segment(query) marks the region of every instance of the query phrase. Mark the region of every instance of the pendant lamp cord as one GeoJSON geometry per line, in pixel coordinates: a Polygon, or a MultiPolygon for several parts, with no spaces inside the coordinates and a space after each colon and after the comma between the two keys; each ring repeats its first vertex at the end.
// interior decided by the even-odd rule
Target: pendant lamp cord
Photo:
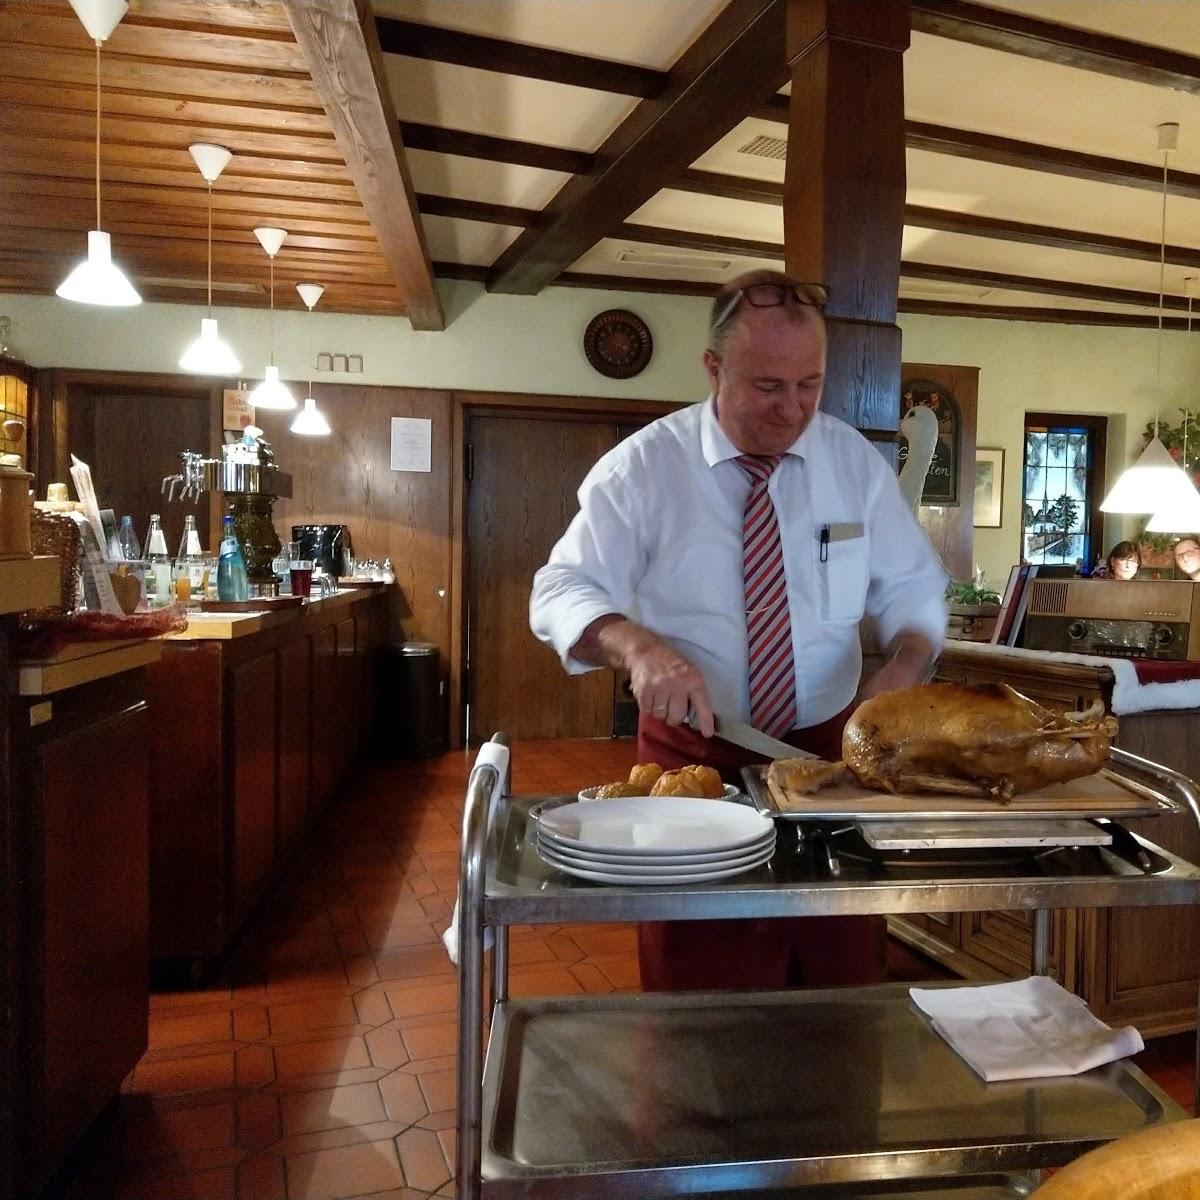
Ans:
{"type": "Polygon", "coordinates": [[[96,40],[96,111],[95,144],[96,209],[96,226],[97,230],[101,229],[101,204],[100,187],[101,171],[100,158],[101,136],[101,91],[100,58],[101,41],[96,40]]]}
{"type": "Polygon", "coordinates": [[[274,306],[274,255],[270,255],[270,298],[269,331],[270,359],[271,366],[275,364],[274,306]]]}
{"type": "Polygon", "coordinates": [[[207,298],[208,316],[212,318],[212,219],[213,197],[213,182],[208,180],[208,204],[207,255],[207,298]]]}
{"type": "MultiPolygon", "coordinates": [[[[1182,459],[1181,464],[1186,473],[1188,469],[1188,442],[1189,406],[1185,404],[1184,409],[1182,459]]],[[[1192,328],[1193,302],[1192,291],[1189,280],[1187,323],[1187,331],[1190,336],[1192,328]]]]}
{"type": "Polygon", "coordinates": [[[1161,396],[1161,369],[1165,292],[1165,260],[1169,150],[1164,150],[1161,216],[1159,291],[1157,323],[1156,360],[1156,406],[1154,426],[1154,437],[1158,437],[1161,396]]]}

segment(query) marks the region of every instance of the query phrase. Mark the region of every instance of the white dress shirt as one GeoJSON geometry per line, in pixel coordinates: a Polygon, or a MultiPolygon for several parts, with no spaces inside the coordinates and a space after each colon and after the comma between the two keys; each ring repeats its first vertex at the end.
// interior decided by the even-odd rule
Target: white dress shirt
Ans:
{"type": "MultiPolygon", "coordinates": [[[[750,719],[743,565],[743,511],[750,483],[735,459],[740,453],[719,427],[712,398],[653,422],[615,447],[593,467],[578,491],[580,510],[534,579],[529,611],[533,633],[556,650],[570,673],[595,669],[572,658],[569,652],[592,621],[612,612],[637,621],[667,641],[703,673],[714,710],[730,718],[750,719]]],[[[797,726],[804,729],[837,715],[854,697],[862,673],[858,622],[866,615],[874,617],[884,646],[900,631],[918,632],[939,648],[946,629],[945,573],[927,538],[901,498],[894,472],[858,430],[819,411],[770,476],[769,489],[779,522],[787,578],[796,679],[797,726]]]]}

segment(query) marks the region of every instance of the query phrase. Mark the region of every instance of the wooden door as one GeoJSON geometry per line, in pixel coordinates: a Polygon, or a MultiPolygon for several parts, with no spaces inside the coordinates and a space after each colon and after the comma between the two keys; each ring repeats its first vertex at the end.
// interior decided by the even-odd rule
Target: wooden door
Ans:
{"type": "Polygon", "coordinates": [[[613,673],[605,670],[569,677],[553,652],[537,641],[529,630],[528,607],[532,578],[577,510],[576,491],[590,467],[620,439],[616,422],[479,416],[471,419],[469,433],[471,476],[468,485],[468,583],[469,739],[483,740],[499,729],[523,738],[600,737],[612,735],[614,691],[613,673]]]}

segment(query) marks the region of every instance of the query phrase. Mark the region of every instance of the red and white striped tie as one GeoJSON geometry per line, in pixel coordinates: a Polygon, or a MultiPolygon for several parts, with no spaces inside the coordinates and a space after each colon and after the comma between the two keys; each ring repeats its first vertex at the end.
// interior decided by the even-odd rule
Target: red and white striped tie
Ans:
{"type": "Polygon", "coordinates": [[[786,578],[778,520],[768,489],[768,481],[780,461],[780,456],[741,455],[736,460],[752,484],[745,503],[743,527],[745,600],[748,643],[748,665],[751,723],[759,730],[777,737],[794,728],[796,716],[794,662],[786,578]]]}

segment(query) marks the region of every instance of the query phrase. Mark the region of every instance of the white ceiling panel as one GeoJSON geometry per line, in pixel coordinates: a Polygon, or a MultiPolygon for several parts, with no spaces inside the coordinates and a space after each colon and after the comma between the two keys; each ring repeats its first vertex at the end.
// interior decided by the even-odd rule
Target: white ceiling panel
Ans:
{"type": "Polygon", "coordinates": [[[1001,306],[1119,313],[1154,319],[1154,312],[1143,307],[1118,304],[1101,301],[1047,295],[1040,293],[994,288],[983,289],[961,284],[938,284],[924,281],[902,279],[900,289],[901,299],[1001,306]]]}
{"type": "MultiPolygon", "coordinates": [[[[1094,253],[1043,247],[1000,240],[905,227],[901,252],[906,260],[939,265],[964,267],[1085,284],[1129,288],[1157,297],[1159,270],[1157,261],[1139,261],[1094,253]]],[[[1200,271],[1166,264],[1166,294],[1177,296],[1186,296],[1186,278],[1190,275],[1200,275],[1200,271]]]]}
{"type": "Polygon", "coordinates": [[[633,99],[575,87],[442,63],[384,54],[384,69],[397,113],[400,119],[477,133],[590,152],[600,145],[637,103],[633,99]]]}
{"type": "Polygon", "coordinates": [[[515,238],[523,231],[519,228],[437,216],[423,215],[422,220],[431,260],[462,264],[490,266],[515,238]]]}
{"type": "Polygon", "coordinates": [[[373,0],[372,7],[376,15],[398,18],[520,43],[664,70],[670,67],[724,6],[725,0],[601,0],[373,0]]]}
{"type": "Polygon", "coordinates": [[[666,227],[674,229],[782,243],[783,237],[782,207],[776,205],[736,200],[664,188],[630,216],[628,223],[666,227]]]}
{"type": "Polygon", "coordinates": [[[420,192],[497,204],[540,209],[553,197],[570,177],[563,173],[516,165],[410,149],[407,154],[415,189],[420,192]]]}
{"type": "Polygon", "coordinates": [[[1197,0],[988,0],[988,6],[1011,11],[1028,16],[1200,56],[1200,24],[1197,20],[1197,0]]]}
{"type": "Polygon", "coordinates": [[[625,241],[620,239],[604,239],[574,263],[569,269],[575,272],[719,284],[744,272],[764,267],[778,269],[779,261],[687,251],[667,246],[658,246],[625,241]]]}
{"type": "MultiPolygon", "coordinates": [[[[907,152],[909,204],[1101,233],[1158,243],[1161,235],[1161,194],[1153,191],[1053,176],[1041,172],[911,150],[907,152]]],[[[1170,244],[1200,246],[1200,200],[1170,195],[1167,210],[1167,237],[1170,244]]]]}
{"type": "MultiPolygon", "coordinates": [[[[1172,165],[1191,171],[1200,171],[1200,97],[932,36],[914,33],[905,60],[906,115],[910,120],[925,121],[1140,162],[1160,163],[1155,126],[1164,121],[1180,121],[1179,152],[1172,155],[1172,165]]],[[[1200,29],[1200,5],[1192,4],[1192,25],[1200,29]]]]}

